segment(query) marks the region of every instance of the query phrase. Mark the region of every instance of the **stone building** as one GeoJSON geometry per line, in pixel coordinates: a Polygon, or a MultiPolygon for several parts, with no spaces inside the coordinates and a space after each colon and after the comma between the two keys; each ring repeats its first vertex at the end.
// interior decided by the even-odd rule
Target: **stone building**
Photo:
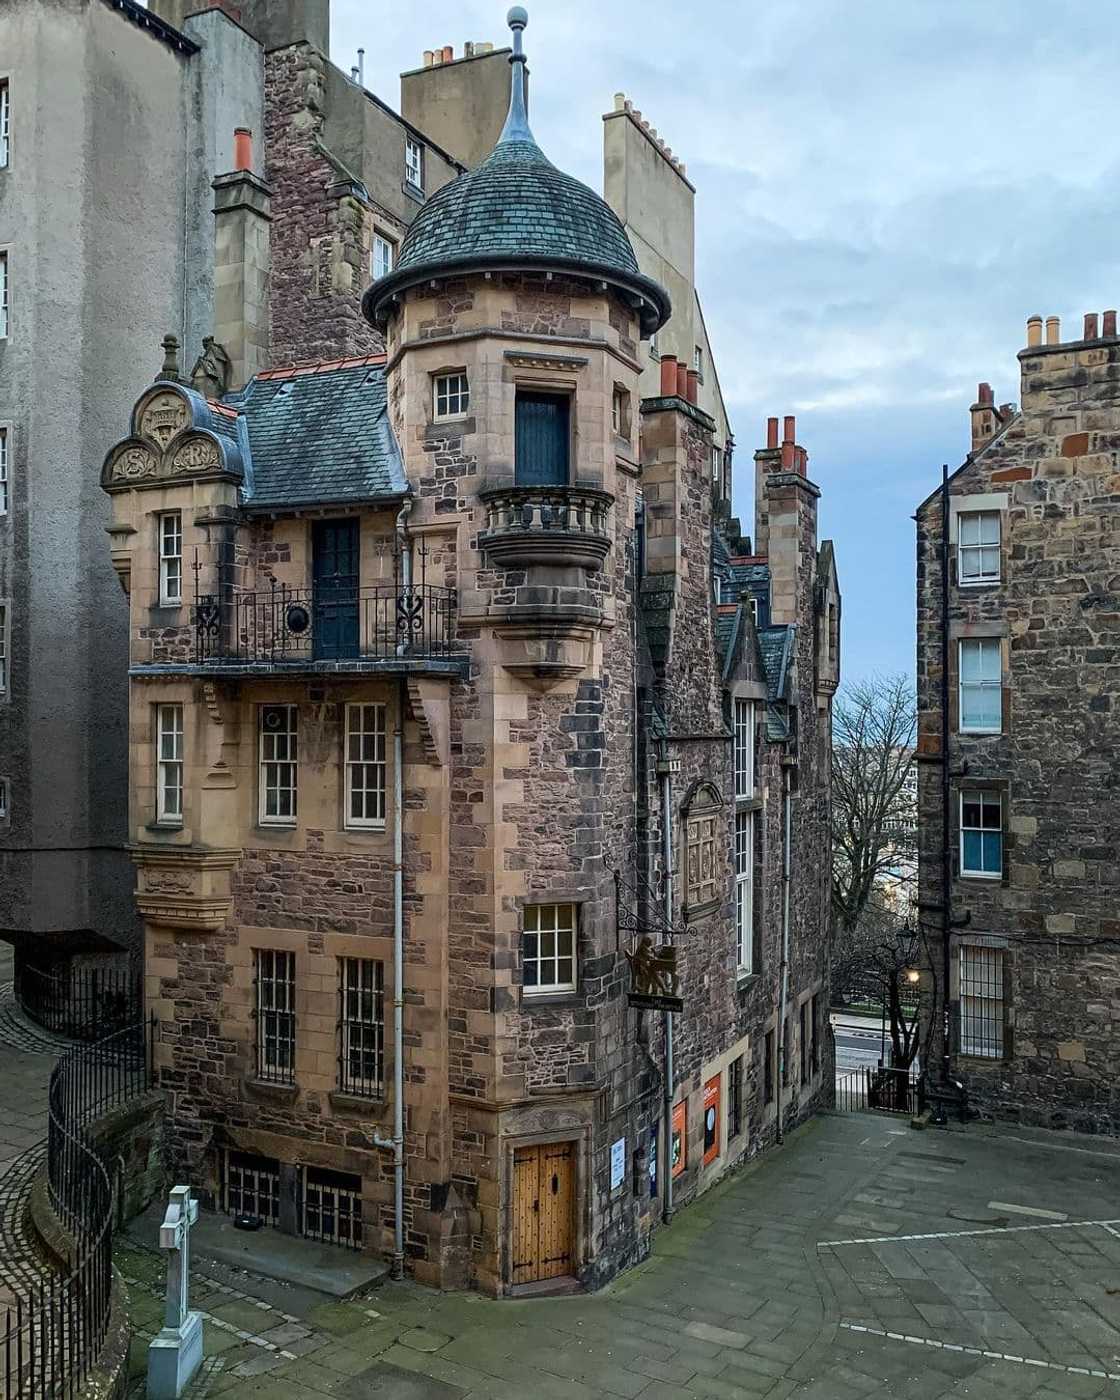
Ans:
{"type": "Polygon", "coordinates": [[[1115,1133],[1120,1125],[1114,1029],[1120,973],[1116,834],[1120,821],[1116,771],[1120,544],[1120,416],[1116,388],[1120,367],[1116,312],[1086,316],[1081,339],[1062,342],[1058,318],[1031,318],[1020,361],[1020,403],[997,405],[989,384],[981,384],[972,414],[972,450],[962,465],[918,508],[919,898],[933,966],[931,1067],[964,1085],[971,1107],[986,1115],[1050,1127],[1115,1133]]]}
{"type": "Polygon", "coordinates": [[[790,418],[756,455],[757,507],[753,543],[730,518],[712,464],[718,424],[698,403],[698,371],[664,356],[653,395],[641,392],[648,342],[671,314],[667,292],[643,272],[623,225],[603,199],[547,162],[527,127],[520,17],[515,9],[509,113],[492,153],[425,200],[361,307],[381,351],[258,372],[237,392],[206,396],[169,368],[135,403],[130,432],[106,457],[101,480],[113,503],[112,559],[131,603],[130,826],[172,1160],[217,1208],[386,1255],[426,1282],[492,1291],[598,1284],[646,1253],[653,1222],[831,1098],[827,946],[830,711],[839,662],[839,595],[831,545],[817,544],[817,496],[790,418]],[[157,631],[146,624],[166,575],[168,537],[198,584],[157,631]]]}
{"type": "Polygon", "coordinates": [[[97,465],[140,386],[127,347],[134,335],[154,344],[169,329],[190,340],[213,327],[214,280],[211,179],[233,165],[233,129],[260,126],[263,99],[259,44],[218,10],[192,16],[178,31],[132,0],[5,0],[0,17],[0,935],[42,965],[74,950],[136,946],[140,932],[130,903],[131,871],[125,847],[128,623],[103,544],[109,510],[97,483],[97,465]]]}

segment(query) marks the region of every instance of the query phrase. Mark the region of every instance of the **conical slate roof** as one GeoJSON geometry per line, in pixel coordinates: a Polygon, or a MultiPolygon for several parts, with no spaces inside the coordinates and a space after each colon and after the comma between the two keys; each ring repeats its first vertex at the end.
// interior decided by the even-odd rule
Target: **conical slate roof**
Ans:
{"type": "Polygon", "coordinates": [[[649,334],[669,318],[668,293],[640,272],[630,241],[617,215],[599,195],[552,164],[537,145],[526,119],[524,93],[524,58],[520,42],[525,13],[515,8],[508,19],[514,31],[510,111],[498,143],[483,163],[437,191],[417,215],[403,239],[395,269],[368,288],[362,305],[369,320],[384,323],[393,298],[407,287],[429,278],[483,270],[542,269],[582,274],[612,285],[639,307],[643,333],[649,334]]]}

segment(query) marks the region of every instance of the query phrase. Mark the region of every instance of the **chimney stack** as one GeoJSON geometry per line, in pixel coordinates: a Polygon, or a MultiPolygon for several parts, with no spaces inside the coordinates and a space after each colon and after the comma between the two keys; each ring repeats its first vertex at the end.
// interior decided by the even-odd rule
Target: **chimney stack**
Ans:
{"type": "Polygon", "coordinates": [[[991,439],[1003,422],[1002,416],[995,406],[992,386],[985,381],[978,384],[976,400],[970,409],[971,427],[971,449],[974,453],[991,439]]]}
{"type": "Polygon", "coordinates": [[[774,624],[796,623],[810,603],[805,591],[811,587],[812,568],[807,567],[809,549],[815,558],[817,531],[817,502],[820,492],[807,476],[808,452],[796,442],[796,423],[793,414],[783,419],[780,444],[778,418],[767,419],[766,447],[756,452],[754,549],[769,560],[772,585],[771,619],[774,624]]]}
{"type": "Polygon", "coordinates": [[[230,360],[230,389],[240,388],[257,372],[267,367],[269,333],[268,312],[268,288],[270,273],[271,186],[252,172],[251,133],[243,127],[234,132],[235,170],[214,179],[215,261],[214,337],[230,360]]]}

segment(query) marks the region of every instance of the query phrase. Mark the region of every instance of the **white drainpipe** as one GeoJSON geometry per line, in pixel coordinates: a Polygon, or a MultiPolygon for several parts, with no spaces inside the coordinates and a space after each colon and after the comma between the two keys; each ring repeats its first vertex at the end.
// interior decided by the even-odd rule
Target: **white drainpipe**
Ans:
{"type": "Polygon", "coordinates": [[[777,1104],[777,1142],[784,1142],[783,1120],[784,1116],[783,1095],[787,1079],[786,1050],[787,1043],[786,1024],[789,975],[790,941],[791,831],[791,769],[789,764],[783,762],[783,922],[780,985],[780,1010],[778,1030],[779,1046],[779,1081],[776,1098],[777,1104]]]}

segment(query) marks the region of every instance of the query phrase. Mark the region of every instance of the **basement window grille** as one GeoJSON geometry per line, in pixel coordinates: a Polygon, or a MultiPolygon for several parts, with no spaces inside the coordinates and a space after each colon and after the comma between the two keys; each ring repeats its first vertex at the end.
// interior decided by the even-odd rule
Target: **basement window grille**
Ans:
{"type": "Polygon", "coordinates": [[[960,948],[960,1018],[959,1051],[962,1055],[996,1059],[1004,1057],[1004,949],[963,944],[960,948]]]}
{"type": "Polygon", "coordinates": [[[305,1171],[303,1233],[306,1237],[355,1249],[362,1245],[362,1183],[361,1176],[308,1166],[305,1171]]]}
{"type": "Polygon", "coordinates": [[[339,1008],[339,1089],[345,1093],[378,1099],[384,1095],[384,964],[370,959],[344,958],[340,960],[339,1008]]]}
{"type": "Polygon", "coordinates": [[[257,1077],[265,1081],[284,1084],[294,1084],[295,1052],[295,1016],[294,1009],[295,953],[270,950],[255,950],[257,1037],[257,1077]]]}
{"type": "Polygon", "coordinates": [[[270,1225],[277,1225],[279,1212],[279,1162],[275,1159],[229,1150],[226,1155],[225,1206],[227,1214],[253,1216],[270,1225]]]}

